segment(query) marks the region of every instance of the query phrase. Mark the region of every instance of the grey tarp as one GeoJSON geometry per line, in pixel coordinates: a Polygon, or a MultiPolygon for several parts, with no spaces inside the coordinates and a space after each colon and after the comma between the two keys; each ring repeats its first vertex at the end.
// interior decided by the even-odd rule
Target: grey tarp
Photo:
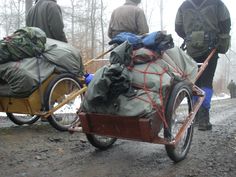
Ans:
{"type": "Polygon", "coordinates": [[[173,74],[175,78],[183,79],[184,78],[189,80],[192,82],[194,82],[195,81],[198,70],[197,64],[193,59],[192,57],[187,54],[181,49],[179,47],[175,47],[173,48],[165,51],[165,52],[162,57],[169,67],[169,74],[173,74]],[[185,75],[182,75],[183,74],[185,75]]]}
{"type": "Polygon", "coordinates": [[[39,73],[41,82],[45,81],[51,74],[55,72],[64,73],[72,73],[78,76],[83,76],[83,67],[82,60],[80,54],[78,50],[67,43],[62,42],[55,40],[47,38],[46,50],[43,54],[43,56],[38,59],[36,57],[30,58],[26,58],[17,62],[10,62],[0,65],[0,96],[13,97],[26,97],[30,95],[34,90],[38,88],[39,84],[39,73]]]}
{"type": "Polygon", "coordinates": [[[82,59],[80,53],[80,51],[76,48],[67,43],[47,38],[46,49],[47,47],[45,54],[44,52],[44,56],[49,60],[52,61],[52,64],[57,64],[53,66],[57,71],[62,72],[70,72],[79,76],[82,76],[83,74],[84,67],[83,66],[82,59]]]}
{"type": "Polygon", "coordinates": [[[174,48],[167,50],[163,55],[161,59],[143,64],[134,65],[134,69],[130,70],[130,74],[132,79],[132,85],[135,91],[136,91],[136,95],[130,96],[125,95],[127,94],[120,94],[117,98],[113,99],[110,97],[109,101],[105,102],[99,102],[98,104],[87,99],[88,98],[88,94],[99,93],[98,89],[95,92],[94,88],[99,89],[98,87],[94,87],[94,84],[100,80],[103,75],[104,68],[110,67],[108,65],[102,68],[96,72],[94,78],[91,83],[88,87],[88,91],[82,104],[83,111],[87,112],[96,113],[111,114],[123,116],[130,116],[147,117],[155,112],[152,101],[154,101],[156,105],[163,107],[163,101],[174,79],[181,80],[179,79],[185,80],[187,79],[192,82],[195,80],[198,68],[196,62],[184,52],[175,46],[174,48]],[[163,97],[164,98],[160,98],[160,92],[163,97]]]}

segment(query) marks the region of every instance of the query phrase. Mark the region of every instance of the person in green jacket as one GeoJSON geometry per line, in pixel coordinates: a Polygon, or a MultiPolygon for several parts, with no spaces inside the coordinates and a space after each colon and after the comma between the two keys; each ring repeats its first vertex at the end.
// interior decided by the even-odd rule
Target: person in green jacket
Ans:
{"type": "Polygon", "coordinates": [[[175,30],[178,35],[183,38],[186,44],[187,53],[198,63],[203,63],[213,48],[217,47],[217,51],[212,58],[200,78],[197,80],[196,85],[205,91],[205,98],[197,114],[196,119],[199,120],[198,129],[201,130],[212,130],[212,125],[210,122],[209,112],[211,104],[211,100],[213,93],[213,79],[215,72],[217,64],[218,57],[218,53],[225,53],[228,49],[228,45],[221,45],[223,44],[222,40],[229,44],[230,35],[231,23],[230,15],[228,10],[224,3],[220,0],[185,0],[181,5],[178,10],[175,21],[175,30]],[[218,46],[224,46],[221,48],[218,46]]]}
{"type": "Polygon", "coordinates": [[[35,0],[35,5],[31,8],[27,14],[26,19],[26,26],[35,27],[41,28],[46,34],[48,38],[50,38],[65,42],[67,42],[67,40],[66,36],[64,32],[64,25],[62,17],[62,12],[60,7],[57,3],[57,0],[35,0]]]}
{"type": "Polygon", "coordinates": [[[138,4],[140,4],[141,0],[126,0],[125,4],[115,9],[112,13],[110,21],[108,30],[108,34],[109,38],[113,38],[118,34],[122,32],[129,32],[138,35],[144,34],[149,32],[149,28],[146,19],[144,12],[141,8],[138,7],[138,4]]]}

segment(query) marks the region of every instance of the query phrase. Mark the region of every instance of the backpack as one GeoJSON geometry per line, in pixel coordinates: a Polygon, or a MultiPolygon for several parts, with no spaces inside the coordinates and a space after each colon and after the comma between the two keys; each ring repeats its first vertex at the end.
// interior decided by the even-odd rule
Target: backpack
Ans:
{"type": "Polygon", "coordinates": [[[126,41],[128,41],[129,44],[132,45],[133,49],[138,49],[144,47],[149,48],[147,49],[153,50],[159,53],[161,53],[161,52],[174,47],[174,45],[173,40],[171,35],[164,34],[162,31],[156,31],[158,32],[154,32],[144,35],[145,36],[138,35],[128,32],[122,32],[116,35],[109,43],[109,45],[116,44],[120,45],[121,44],[126,41]]]}
{"type": "Polygon", "coordinates": [[[142,37],[141,35],[137,35],[133,33],[129,32],[122,32],[118,34],[113,38],[112,39],[108,44],[110,45],[117,44],[119,45],[126,41],[128,41],[128,43],[132,45],[133,48],[138,48],[142,47],[142,37]]]}
{"type": "Polygon", "coordinates": [[[46,38],[46,34],[40,29],[36,27],[26,27],[19,29],[16,31],[11,35],[6,37],[1,40],[0,41],[0,64],[2,64],[11,61],[18,61],[24,58],[28,58],[38,56],[43,52],[45,48],[46,38]]]}
{"type": "Polygon", "coordinates": [[[213,11],[217,11],[218,5],[218,1],[215,1],[216,5],[214,6],[210,7],[206,5],[205,4],[206,0],[204,0],[200,6],[196,6],[192,0],[188,0],[188,2],[190,2],[194,8],[191,12],[193,13],[188,12],[188,17],[186,17],[186,21],[191,21],[191,27],[189,27],[185,40],[188,54],[193,57],[197,57],[201,56],[205,53],[211,48],[217,47],[217,51],[224,54],[228,51],[230,42],[230,35],[228,34],[219,34],[219,29],[215,28],[215,26],[218,26],[218,20],[214,17],[209,17],[210,14],[214,15],[213,11]],[[216,9],[211,8],[213,7],[216,9]],[[210,18],[205,18],[208,17],[210,18]]]}

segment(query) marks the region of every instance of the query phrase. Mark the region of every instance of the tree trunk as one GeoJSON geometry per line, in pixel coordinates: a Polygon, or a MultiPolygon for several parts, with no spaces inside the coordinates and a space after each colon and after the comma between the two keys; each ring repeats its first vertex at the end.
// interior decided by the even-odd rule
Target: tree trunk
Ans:
{"type": "Polygon", "coordinates": [[[74,0],[71,0],[72,11],[71,18],[71,37],[72,45],[75,45],[75,7],[74,0]]]}
{"type": "Polygon", "coordinates": [[[102,37],[101,35],[102,39],[102,53],[104,53],[104,47],[105,43],[104,34],[104,28],[103,15],[103,0],[101,0],[101,31],[102,35],[101,33],[102,37]]]}
{"type": "Polygon", "coordinates": [[[160,26],[162,32],[163,30],[163,0],[160,0],[160,26]]]}
{"type": "Polygon", "coordinates": [[[96,21],[96,16],[95,18],[96,12],[96,0],[92,0],[91,9],[90,24],[91,22],[91,48],[92,58],[94,58],[95,54],[95,40],[96,42],[95,35],[96,37],[95,33],[95,29],[96,25],[95,27],[96,21]]]}
{"type": "Polygon", "coordinates": [[[21,24],[21,21],[20,14],[21,16],[20,12],[21,8],[20,10],[21,0],[18,0],[17,3],[17,8],[16,6],[17,14],[17,24],[16,28],[19,29],[21,24]]]}

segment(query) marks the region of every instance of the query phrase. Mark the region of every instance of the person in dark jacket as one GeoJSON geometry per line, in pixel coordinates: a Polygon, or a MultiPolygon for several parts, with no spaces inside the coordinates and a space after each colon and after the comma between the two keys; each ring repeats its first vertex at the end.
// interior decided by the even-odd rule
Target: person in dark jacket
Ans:
{"type": "Polygon", "coordinates": [[[236,97],[236,85],[234,81],[232,79],[231,81],[228,85],[227,88],[230,92],[230,95],[231,99],[236,97]]]}
{"type": "MultiPolygon", "coordinates": [[[[175,25],[175,30],[178,35],[186,41],[187,53],[192,56],[197,63],[203,63],[211,51],[211,49],[215,47],[215,44],[217,44],[218,36],[223,35],[229,36],[230,31],[231,27],[231,21],[229,12],[227,8],[224,3],[220,0],[185,0],[179,8],[176,16],[175,25]]],[[[198,112],[196,117],[199,121],[198,128],[200,130],[212,130],[212,125],[210,122],[209,112],[210,108],[211,100],[213,92],[213,79],[215,72],[217,64],[218,56],[218,49],[210,61],[208,65],[199,79],[197,80],[196,85],[205,91],[206,96],[198,112]]]]}
{"type": "Polygon", "coordinates": [[[149,32],[149,29],[144,12],[141,8],[138,7],[138,4],[142,1],[140,0],[126,0],[125,4],[119,7],[114,10],[111,16],[110,22],[109,24],[108,35],[111,39],[118,34],[122,32],[128,32],[133,33],[139,35],[144,34],[149,32]]]}
{"type": "Polygon", "coordinates": [[[34,27],[38,27],[42,29],[46,34],[48,38],[50,38],[65,42],[67,42],[67,40],[66,36],[64,32],[64,25],[62,17],[62,12],[60,7],[57,3],[57,0],[36,0],[34,5],[29,11],[26,18],[26,26],[34,27]]]}

